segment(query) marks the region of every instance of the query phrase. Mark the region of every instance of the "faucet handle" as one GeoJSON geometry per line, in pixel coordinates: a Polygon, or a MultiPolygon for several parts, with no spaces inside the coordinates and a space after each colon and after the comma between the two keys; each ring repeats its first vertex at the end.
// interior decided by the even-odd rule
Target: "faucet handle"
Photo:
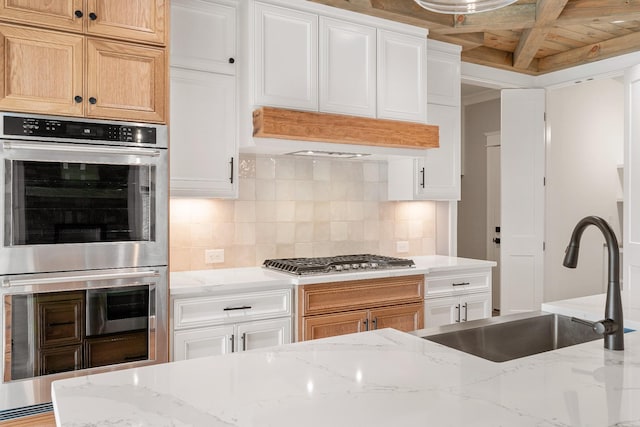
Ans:
{"type": "Polygon", "coordinates": [[[618,324],[610,319],[606,319],[595,322],[588,321],[583,319],[572,317],[571,320],[578,323],[591,327],[593,330],[595,332],[602,335],[606,335],[615,333],[618,329],[618,324]]]}

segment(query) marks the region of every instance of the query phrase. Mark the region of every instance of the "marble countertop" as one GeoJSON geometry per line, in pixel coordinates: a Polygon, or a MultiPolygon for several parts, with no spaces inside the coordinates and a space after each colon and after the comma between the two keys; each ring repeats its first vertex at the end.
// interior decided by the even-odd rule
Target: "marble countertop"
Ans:
{"type": "Polygon", "coordinates": [[[52,387],[53,402],[58,425],[67,427],[128,425],[133,426],[307,426],[439,426],[628,426],[640,424],[640,331],[626,334],[626,351],[606,351],[601,340],[502,363],[491,362],[391,329],[374,331],[220,356],[210,357],[55,381],[52,387]]]}
{"type": "Polygon", "coordinates": [[[415,264],[415,268],[405,268],[385,270],[303,276],[298,276],[274,271],[259,267],[201,270],[170,273],[170,293],[174,296],[184,294],[231,291],[236,290],[267,289],[285,286],[292,286],[351,280],[361,280],[375,278],[392,277],[457,270],[492,267],[496,263],[489,261],[436,255],[411,257],[415,264]]]}

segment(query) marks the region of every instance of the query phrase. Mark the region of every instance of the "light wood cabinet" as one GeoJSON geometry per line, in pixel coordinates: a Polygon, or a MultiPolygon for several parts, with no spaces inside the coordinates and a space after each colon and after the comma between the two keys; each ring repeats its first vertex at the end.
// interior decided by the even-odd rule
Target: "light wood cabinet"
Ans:
{"type": "Polygon", "coordinates": [[[0,73],[0,110],[147,122],[164,122],[166,97],[166,61],[164,48],[125,43],[80,35],[87,34],[118,39],[165,45],[166,6],[164,0],[100,0],[41,2],[22,0],[0,1],[0,20],[67,31],[53,31],[18,25],[0,24],[0,73]],[[97,12],[84,13],[89,9],[97,12]]]}
{"type": "Polygon", "coordinates": [[[162,45],[166,44],[166,13],[168,2],[164,0],[60,0],[54,1],[20,0],[5,0],[0,3],[0,19],[7,21],[53,29],[89,34],[125,40],[162,45]]]}
{"type": "Polygon", "coordinates": [[[298,337],[299,341],[333,336],[387,327],[391,327],[405,331],[409,331],[422,328],[424,319],[423,296],[424,276],[416,275],[366,280],[358,280],[298,286],[298,337]]]}
{"type": "Polygon", "coordinates": [[[163,122],[165,115],[165,74],[166,66],[164,49],[148,47],[96,39],[87,39],[87,91],[85,96],[88,100],[86,112],[86,116],[98,118],[110,118],[148,122],[163,122]]]}

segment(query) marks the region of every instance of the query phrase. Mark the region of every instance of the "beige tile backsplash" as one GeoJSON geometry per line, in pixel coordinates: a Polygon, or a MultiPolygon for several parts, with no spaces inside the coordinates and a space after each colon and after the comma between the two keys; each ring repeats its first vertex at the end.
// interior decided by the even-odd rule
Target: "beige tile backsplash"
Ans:
{"type": "Polygon", "coordinates": [[[170,271],[177,271],[262,265],[263,260],[270,258],[326,256],[354,253],[376,253],[393,256],[430,255],[435,253],[435,203],[430,201],[408,202],[386,202],[386,162],[296,158],[288,156],[240,155],[239,198],[235,200],[213,199],[170,199],[170,271]],[[225,249],[225,263],[205,265],[204,253],[206,249],[225,249]],[[409,253],[396,253],[396,241],[409,241],[409,253]]]}

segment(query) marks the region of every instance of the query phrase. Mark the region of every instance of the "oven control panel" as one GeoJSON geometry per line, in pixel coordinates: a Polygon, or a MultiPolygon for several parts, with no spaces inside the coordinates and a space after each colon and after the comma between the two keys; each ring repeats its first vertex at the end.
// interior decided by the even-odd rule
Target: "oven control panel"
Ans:
{"type": "Polygon", "coordinates": [[[5,115],[3,119],[3,134],[9,136],[22,136],[37,137],[45,140],[49,138],[53,139],[57,138],[85,140],[98,140],[108,142],[116,142],[148,144],[156,144],[156,126],[144,126],[129,124],[63,120],[48,118],[5,115]]]}

